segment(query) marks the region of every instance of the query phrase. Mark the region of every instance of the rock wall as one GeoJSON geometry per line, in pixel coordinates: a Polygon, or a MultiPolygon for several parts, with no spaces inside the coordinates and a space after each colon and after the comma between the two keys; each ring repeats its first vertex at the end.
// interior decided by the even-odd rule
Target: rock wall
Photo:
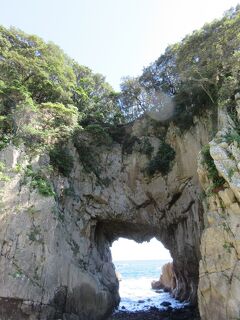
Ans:
{"type": "MultiPolygon", "coordinates": [[[[181,300],[186,300],[196,303],[197,293],[200,238],[203,227],[203,208],[199,198],[200,190],[197,174],[197,156],[202,146],[208,142],[209,126],[206,121],[198,121],[194,128],[182,135],[176,127],[170,125],[165,138],[176,151],[176,157],[172,169],[168,175],[155,174],[151,179],[143,171],[149,160],[146,155],[139,152],[134,145],[131,153],[125,153],[121,144],[116,143],[111,146],[94,145],[96,153],[95,164],[101,170],[98,176],[82,163],[74,146],[69,144],[74,160],[74,165],[68,179],[53,171],[49,163],[48,154],[28,155],[23,146],[17,148],[10,145],[0,152],[1,170],[0,175],[1,187],[0,244],[0,320],[42,319],[89,320],[105,319],[119,303],[118,282],[111,259],[110,246],[118,237],[125,237],[140,242],[156,237],[169,249],[172,256],[176,280],[175,296],[181,300]],[[55,193],[52,197],[39,194],[34,181],[39,171],[50,181],[55,193]],[[32,172],[26,175],[30,167],[32,172]]],[[[130,130],[132,136],[137,136],[140,140],[147,136],[156,154],[160,141],[153,132],[153,128],[144,119],[136,122],[130,130]]]]}
{"type": "Polygon", "coordinates": [[[174,293],[174,291],[176,288],[176,278],[175,273],[173,269],[173,264],[174,263],[170,262],[164,265],[163,264],[161,275],[159,280],[158,281],[154,281],[151,283],[152,289],[162,289],[169,292],[174,293]]]}
{"type": "Polygon", "coordinates": [[[210,153],[220,177],[224,178],[224,182],[221,187],[216,188],[209,192],[209,187],[212,183],[209,179],[208,171],[204,162],[200,158],[199,165],[199,174],[201,183],[206,193],[204,201],[205,205],[205,229],[202,236],[201,245],[201,249],[202,259],[200,263],[200,276],[198,293],[199,299],[199,307],[202,320],[225,320],[240,319],[240,231],[240,150],[238,142],[234,141],[233,130],[233,123],[225,113],[221,123],[223,128],[218,132],[216,136],[210,143],[210,153]]]}

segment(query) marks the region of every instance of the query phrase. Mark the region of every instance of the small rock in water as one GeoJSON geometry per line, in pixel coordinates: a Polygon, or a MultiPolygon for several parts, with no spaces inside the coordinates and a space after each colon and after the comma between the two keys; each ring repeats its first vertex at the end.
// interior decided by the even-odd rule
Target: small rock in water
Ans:
{"type": "Polygon", "coordinates": [[[144,300],[138,300],[138,303],[144,303],[146,301],[144,300]]]}
{"type": "Polygon", "coordinates": [[[156,307],[153,306],[148,309],[151,311],[156,311],[160,310],[156,307]]]}
{"type": "Polygon", "coordinates": [[[163,301],[161,304],[161,306],[167,307],[171,306],[171,303],[167,301],[163,301]]]}
{"type": "Polygon", "coordinates": [[[156,293],[162,293],[164,291],[162,290],[155,290],[156,293]]]}
{"type": "Polygon", "coordinates": [[[121,309],[125,310],[127,308],[124,306],[122,306],[121,309]]]}
{"type": "Polygon", "coordinates": [[[149,302],[152,300],[149,298],[146,300],[149,302]]]}

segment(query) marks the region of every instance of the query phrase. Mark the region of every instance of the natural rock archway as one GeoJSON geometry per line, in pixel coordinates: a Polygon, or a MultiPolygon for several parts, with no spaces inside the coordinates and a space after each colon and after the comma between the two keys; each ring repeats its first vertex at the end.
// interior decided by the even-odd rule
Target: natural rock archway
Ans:
{"type": "MultiPolygon", "coordinates": [[[[203,227],[203,210],[199,195],[201,191],[197,175],[197,156],[202,146],[208,142],[208,125],[200,121],[190,131],[180,134],[178,129],[172,125],[168,127],[165,138],[175,151],[176,155],[171,171],[167,175],[156,174],[149,178],[144,172],[149,158],[132,144],[132,150],[125,152],[122,144],[116,143],[110,146],[95,145],[95,166],[99,171],[87,167],[86,162],[81,161],[81,150],[77,152],[74,146],[70,145],[71,152],[75,160],[73,169],[69,178],[64,178],[55,173],[49,173],[49,155],[27,157],[23,148],[8,147],[0,153],[0,160],[6,164],[5,172],[11,179],[2,182],[2,213],[0,217],[0,237],[1,249],[0,272],[0,305],[1,319],[65,319],[96,320],[105,319],[119,302],[118,285],[109,247],[113,241],[119,237],[125,237],[140,242],[156,236],[171,253],[177,280],[175,297],[197,303],[198,267],[200,256],[200,238],[203,227]],[[54,185],[55,197],[43,197],[30,185],[35,176],[28,176],[23,183],[23,172],[30,163],[33,173],[41,170],[50,175],[54,185]],[[17,164],[21,164],[23,171],[15,170],[17,164]]],[[[127,129],[131,137],[136,137],[141,141],[147,137],[156,154],[160,141],[147,121],[142,119],[127,129]]],[[[77,137],[81,142],[85,137],[77,137]]]]}

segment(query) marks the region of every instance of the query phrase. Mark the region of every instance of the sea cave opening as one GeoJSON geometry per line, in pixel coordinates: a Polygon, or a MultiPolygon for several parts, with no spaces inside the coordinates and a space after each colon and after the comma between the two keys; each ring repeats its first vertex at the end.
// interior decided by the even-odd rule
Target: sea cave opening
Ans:
{"type": "Polygon", "coordinates": [[[119,281],[119,293],[121,298],[118,310],[125,311],[134,311],[147,310],[151,308],[181,307],[183,305],[173,298],[170,293],[170,288],[164,287],[159,279],[163,269],[168,268],[165,281],[174,282],[170,269],[172,270],[172,258],[170,252],[164,247],[162,243],[155,238],[153,238],[149,241],[145,241],[141,243],[121,237],[113,242],[111,248],[112,260],[115,266],[116,273],[119,281]]]}
{"type": "MultiPolygon", "coordinates": [[[[109,301],[110,301],[109,310],[122,311],[146,311],[152,307],[159,309],[164,308],[160,303],[167,302],[168,307],[176,309],[181,308],[188,304],[195,306],[197,301],[198,267],[199,260],[194,247],[188,239],[185,230],[185,222],[180,220],[178,224],[168,224],[163,222],[158,224],[154,221],[144,220],[145,215],[142,214],[141,217],[137,216],[131,220],[121,219],[117,217],[113,220],[102,220],[97,222],[93,229],[93,240],[100,261],[99,270],[100,279],[110,296],[109,301]],[[145,277],[148,293],[143,296],[136,293],[143,292],[143,281],[130,281],[130,274],[125,283],[126,285],[124,290],[124,273],[119,267],[119,260],[128,261],[123,263],[122,267],[128,271],[132,271],[134,264],[130,265],[130,259],[139,261],[144,260],[143,247],[148,245],[153,238],[153,242],[158,243],[159,248],[152,249],[153,255],[150,256],[151,249],[145,249],[148,253],[148,258],[153,258],[156,263],[155,268],[156,273],[154,275],[150,273],[149,280],[145,277]],[[171,292],[164,292],[163,288],[151,290],[151,282],[160,280],[161,264],[155,260],[166,259],[160,255],[164,245],[171,253],[172,260],[173,286],[171,292]],[[121,253],[128,253],[128,258],[121,256],[118,258],[114,252],[114,247],[119,247],[119,243],[123,243],[121,253]],[[116,272],[121,273],[121,281],[118,281],[116,272]],[[131,249],[131,244],[136,242],[137,248],[131,249]],[[133,290],[129,292],[129,285],[133,283],[133,290]],[[152,299],[153,294],[156,298],[152,299]],[[138,290],[135,286],[138,285],[138,290]],[[137,251],[139,252],[137,258],[137,251]]],[[[139,278],[143,278],[141,273],[147,270],[146,263],[140,267],[139,278]]],[[[171,259],[169,255],[166,260],[171,259]]],[[[153,266],[150,271],[154,270],[153,266]]]]}

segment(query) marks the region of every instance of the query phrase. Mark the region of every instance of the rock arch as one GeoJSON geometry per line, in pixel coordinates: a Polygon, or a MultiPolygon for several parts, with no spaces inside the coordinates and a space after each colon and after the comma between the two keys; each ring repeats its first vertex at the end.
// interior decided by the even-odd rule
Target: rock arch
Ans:
{"type": "MultiPolygon", "coordinates": [[[[149,158],[134,149],[129,153],[123,153],[122,144],[115,143],[110,147],[96,146],[97,153],[96,164],[101,167],[101,182],[98,175],[82,165],[76,149],[72,146],[72,151],[75,161],[71,176],[67,179],[56,174],[52,177],[56,193],[56,197],[42,197],[36,191],[21,183],[22,176],[18,173],[11,173],[11,182],[4,182],[4,213],[0,218],[1,259],[0,264],[0,302],[1,318],[10,320],[33,319],[100,320],[105,319],[119,302],[118,284],[111,258],[109,247],[112,241],[121,236],[140,242],[156,236],[172,254],[177,281],[177,286],[174,293],[177,298],[197,303],[198,265],[200,258],[200,238],[203,227],[203,211],[199,195],[201,191],[197,175],[197,157],[202,145],[208,142],[208,129],[204,122],[199,121],[192,130],[180,135],[176,127],[170,125],[165,138],[177,153],[171,172],[167,175],[156,174],[151,179],[142,172],[149,158]]],[[[160,139],[154,135],[144,119],[137,122],[129,129],[131,136],[136,136],[140,139],[147,136],[156,152],[160,139]]],[[[24,159],[25,151],[11,146],[1,152],[0,159],[4,161],[9,169],[14,168],[17,163],[30,164],[24,159]]],[[[46,170],[49,160],[47,155],[42,155],[30,160],[34,170],[46,170]]]]}

